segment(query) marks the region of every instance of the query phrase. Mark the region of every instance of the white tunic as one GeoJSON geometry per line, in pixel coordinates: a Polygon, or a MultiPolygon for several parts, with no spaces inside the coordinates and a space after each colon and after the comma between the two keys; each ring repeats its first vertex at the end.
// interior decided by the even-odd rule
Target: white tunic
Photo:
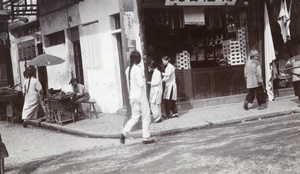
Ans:
{"type": "Polygon", "coordinates": [[[157,104],[161,104],[162,96],[162,81],[161,72],[156,68],[155,70],[154,68],[153,74],[151,80],[150,97],[150,103],[157,104]]]}
{"type": "Polygon", "coordinates": [[[165,73],[163,73],[163,81],[165,81],[165,88],[164,95],[164,99],[168,99],[169,101],[170,97],[172,88],[173,88],[173,93],[171,97],[172,100],[177,100],[177,89],[175,73],[175,68],[172,64],[168,63],[165,70],[165,73]]]}
{"type": "Polygon", "coordinates": [[[39,97],[40,97],[39,94],[42,89],[42,87],[40,83],[36,78],[32,77],[31,78],[31,79],[29,78],[24,81],[23,87],[22,89],[25,96],[24,100],[24,104],[22,114],[22,119],[31,119],[29,118],[37,119],[37,115],[39,107],[40,102],[39,97]],[[30,83],[29,85],[29,81],[30,79],[30,83]]]}
{"type": "Polygon", "coordinates": [[[130,72],[130,82],[129,79],[129,66],[126,70],[126,74],[128,85],[130,102],[141,102],[141,99],[145,97],[147,98],[146,93],[146,85],[144,76],[142,70],[139,66],[140,65],[133,65],[130,72]]]}

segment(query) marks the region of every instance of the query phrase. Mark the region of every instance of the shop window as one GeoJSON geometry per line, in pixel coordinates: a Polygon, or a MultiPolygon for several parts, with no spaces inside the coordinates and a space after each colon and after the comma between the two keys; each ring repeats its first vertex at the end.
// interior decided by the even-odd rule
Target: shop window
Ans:
{"type": "Polygon", "coordinates": [[[184,8],[175,8],[169,9],[165,8],[157,9],[144,9],[145,33],[146,41],[147,57],[159,61],[162,56],[167,55],[172,58],[172,62],[179,69],[200,68],[205,67],[231,65],[240,65],[245,63],[246,59],[246,45],[247,41],[246,34],[246,29],[244,25],[241,25],[241,21],[239,17],[243,14],[243,10],[235,9],[226,10],[225,8],[220,8],[216,7],[210,8],[182,7],[184,8]]]}
{"type": "Polygon", "coordinates": [[[17,44],[18,48],[19,59],[20,61],[25,60],[29,60],[35,57],[36,57],[36,51],[35,42],[34,40],[30,40],[28,41],[22,42],[17,44]]]}
{"type": "Polygon", "coordinates": [[[65,43],[65,36],[64,31],[61,31],[51,34],[45,36],[45,46],[47,47],[61,44],[65,43]]]}

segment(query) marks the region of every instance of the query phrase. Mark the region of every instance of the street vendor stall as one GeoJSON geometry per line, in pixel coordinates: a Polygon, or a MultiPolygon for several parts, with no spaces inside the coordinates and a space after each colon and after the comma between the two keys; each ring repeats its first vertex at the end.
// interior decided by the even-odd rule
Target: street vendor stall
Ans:
{"type": "MultiPolygon", "coordinates": [[[[45,93],[44,93],[46,97],[45,100],[45,106],[47,121],[51,123],[55,123],[62,124],[62,123],[67,121],[74,120],[74,116],[72,108],[71,96],[65,95],[64,96],[60,95],[53,95],[51,94],[49,98],[48,83],[47,81],[46,85],[46,89],[45,93]]],[[[37,56],[31,60],[26,64],[39,67],[44,67],[56,65],[65,62],[65,60],[56,56],[48,54],[42,54],[37,56]]]]}
{"type": "Polygon", "coordinates": [[[22,108],[24,103],[24,99],[22,93],[22,91],[15,90],[14,87],[1,87],[0,90],[0,120],[7,120],[7,121],[11,120],[13,122],[12,123],[20,121],[21,119],[22,108]]]}
{"type": "Polygon", "coordinates": [[[72,121],[75,122],[75,114],[74,112],[72,99],[73,95],[72,94],[68,95],[56,94],[48,98],[48,106],[50,117],[50,122],[53,123],[61,124],[61,125],[66,122],[72,121]]]}
{"type": "Polygon", "coordinates": [[[75,108],[76,110],[76,105],[74,105],[74,98],[76,98],[76,95],[72,93],[57,92],[53,94],[49,94],[48,98],[46,101],[48,107],[48,111],[49,115],[48,116],[47,121],[51,123],[56,123],[62,125],[63,123],[72,122],[76,122],[76,121],[84,118],[84,114],[80,113],[78,118],[76,117],[75,108]]]}

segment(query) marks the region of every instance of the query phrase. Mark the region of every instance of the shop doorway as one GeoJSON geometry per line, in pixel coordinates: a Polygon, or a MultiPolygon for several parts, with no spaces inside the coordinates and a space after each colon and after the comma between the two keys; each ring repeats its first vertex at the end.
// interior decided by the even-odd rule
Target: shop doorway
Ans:
{"type": "Polygon", "coordinates": [[[116,41],[118,54],[120,71],[120,76],[122,92],[122,103],[125,108],[129,103],[129,101],[127,101],[128,97],[127,85],[126,80],[125,70],[127,65],[126,62],[127,62],[126,57],[124,57],[122,49],[123,48],[122,41],[121,27],[120,14],[118,13],[116,14],[111,16],[111,23],[114,25],[112,26],[113,30],[112,32],[115,39],[116,41]]]}
{"type": "Polygon", "coordinates": [[[69,32],[69,36],[71,43],[72,41],[74,56],[75,72],[76,73],[71,75],[74,77],[76,77],[78,83],[85,85],[84,84],[83,68],[82,63],[81,46],[79,38],[79,31],[78,27],[72,27],[74,28],[70,28],[68,34],[69,32]]]}
{"type": "Polygon", "coordinates": [[[126,104],[126,99],[125,101],[126,95],[125,97],[126,93],[126,90],[125,92],[126,88],[125,87],[126,83],[125,79],[126,77],[124,72],[125,72],[124,58],[122,52],[122,44],[121,33],[117,33],[116,35],[117,43],[118,55],[119,59],[120,71],[121,82],[122,90],[123,98],[122,96],[123,106],[127,105],[126,104]]]}
{"type": "Polygon", "coordinates": [[[84,84],[83,70],[82,61],[81,50],[80,45],[80,41],[78,40],[72,42],[73,44],[74,55],[75,69],[75,73],[76,73],[75,75],[78,83],[85,85],[84,84]]]}

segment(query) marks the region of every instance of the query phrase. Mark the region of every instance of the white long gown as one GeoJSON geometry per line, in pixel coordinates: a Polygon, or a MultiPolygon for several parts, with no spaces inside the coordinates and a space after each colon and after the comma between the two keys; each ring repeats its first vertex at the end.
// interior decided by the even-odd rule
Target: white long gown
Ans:
{"type": "Polygon", "coordinates": [[[37,115],[39,107],[40,100],[39,99],[39,93],[42,89],[42,87],[40,83],[36,78],[33,77],[26,79],[24,82],[22,90],[23,90],[23,94],[25,95],[23,108],[22,115],[22,119],[37,119],[37,115]],[[28,85],[29,81],[30,78],[30,84],[28,85]],[[27,87],[29,86],[29,88],[27,87]]]}

